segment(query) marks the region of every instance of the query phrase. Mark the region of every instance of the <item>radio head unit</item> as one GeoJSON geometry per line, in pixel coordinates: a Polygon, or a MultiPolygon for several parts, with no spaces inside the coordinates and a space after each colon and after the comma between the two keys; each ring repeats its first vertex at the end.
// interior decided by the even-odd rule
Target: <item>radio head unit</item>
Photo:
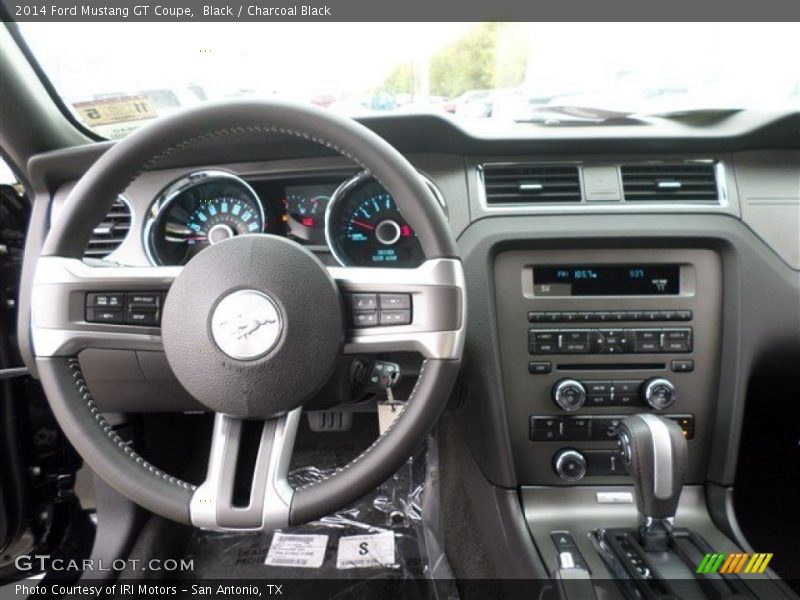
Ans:
{"type": "Polygon", "coordinates": [[[532,268],[534,296],[552,296],[561,297],[584,296],[656,296],[677,295],[680,291],[680,264],[650,264],[610,265],[537,265],[532,268]]]}

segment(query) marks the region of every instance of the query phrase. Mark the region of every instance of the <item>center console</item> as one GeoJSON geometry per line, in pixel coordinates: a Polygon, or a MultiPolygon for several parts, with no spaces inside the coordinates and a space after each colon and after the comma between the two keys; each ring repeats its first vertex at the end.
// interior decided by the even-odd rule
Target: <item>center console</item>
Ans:
{"type": "Polygon", "coordinates": [[[714,419],[720,346],[721,266],[718,254],[706,249],[597,249],[512,250],[500,253],[495,260],[495,297],[507,414],[517,477],[522,486],[612,485],[630,483],[616,443],[616,429],[626,415],[648,411],[678,422],[688,443],[687,484],[704,482],[714,419]]]}

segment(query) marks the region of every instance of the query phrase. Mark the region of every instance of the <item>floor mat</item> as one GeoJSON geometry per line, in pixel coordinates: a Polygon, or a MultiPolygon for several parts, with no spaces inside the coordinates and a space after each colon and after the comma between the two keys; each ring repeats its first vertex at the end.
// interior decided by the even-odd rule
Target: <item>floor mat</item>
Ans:
{"type": "MultiPolygon", "coordinates": [[[[458,593],[446,560],[441,551],[436,523],[438,519],[438,496],[431,492],[426,495],[426,483],[430,486],[429,465],[436,460],[435,454],[427,451],[406,462],[396,474],[376,490],[353,506],[307,525],[266,533],[220,533],[197,530],[191,537],[185,557],[194,561],[193,579],[279,580],[283,579],[304,580],[304,584],[293,581],[292,592],[304,598],[385,598],[457,600],[458,593]]],[[[334,467],[314,465],[294,469],[289,473],[290,482],[295,488],[332,474],[334,467]]]]}

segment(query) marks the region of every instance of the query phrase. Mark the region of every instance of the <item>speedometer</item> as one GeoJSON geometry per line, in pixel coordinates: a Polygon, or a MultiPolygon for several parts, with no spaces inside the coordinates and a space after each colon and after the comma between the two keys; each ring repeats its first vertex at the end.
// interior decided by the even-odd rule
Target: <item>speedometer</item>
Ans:
{"type": "Polygon", "coordinates": [[[225,171],[202,171],[188,175],[169,186],[159,197],[151,208],[145,230],[146,246],[151,263],[162,265],[182,265],[204,248],[234,236],[264,232],[266,222],[263,207],[255,191],[243,179],[225,171]]]}
{"type": "MultiPolygon", "coordinates": [[[[387,190],[368,174],[362,173],[342,184],[336,191],[330,201],[326,217],[326,234],[329,247],[339,263],[346,266],[415,267],[424,261],[423,251],[415,233],[398,209],[394,199],[387,190]]],[[[431,181],[425,180],[442,205],[441,197],[431,181]]]]}

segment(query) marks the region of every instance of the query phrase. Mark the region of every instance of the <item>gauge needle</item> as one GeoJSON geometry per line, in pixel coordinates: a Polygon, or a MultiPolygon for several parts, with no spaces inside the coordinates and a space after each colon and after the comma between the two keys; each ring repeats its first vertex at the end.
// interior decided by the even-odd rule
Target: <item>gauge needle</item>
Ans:
{"type": "Polygon", "coordinates": [[[369,230],[373,230],[375,228],[374,227],[368,224],[362,222],[358,220],[353,219],[351,222],[355,225],[356,225],[369,230]]]}

